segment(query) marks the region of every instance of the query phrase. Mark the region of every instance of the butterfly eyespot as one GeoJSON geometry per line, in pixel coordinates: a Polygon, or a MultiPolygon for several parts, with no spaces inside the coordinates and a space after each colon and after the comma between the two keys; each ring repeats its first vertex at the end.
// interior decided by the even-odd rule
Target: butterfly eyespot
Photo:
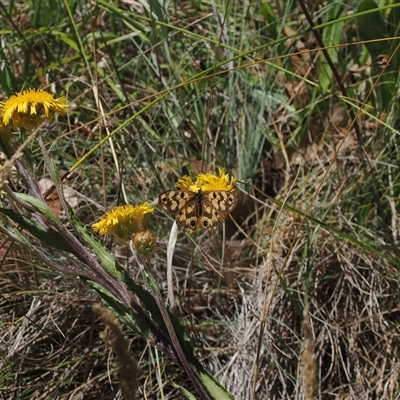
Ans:
{"type": "Polygon", "coordinates": [[[203,226],[205,229],[208,225],[208,222],[209,221],[205,220],[203,222],[203,226]]]}
{"type": "Polygon", "coordinates": [[[195,228],[196,224],[196,221],[195,220],[191,220],[190,223],[191,227],[194,228],[195,228]]]}

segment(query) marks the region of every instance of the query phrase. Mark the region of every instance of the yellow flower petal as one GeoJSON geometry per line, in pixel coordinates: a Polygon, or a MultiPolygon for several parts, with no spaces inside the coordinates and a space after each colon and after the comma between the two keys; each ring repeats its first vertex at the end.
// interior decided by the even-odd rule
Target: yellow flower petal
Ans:
{"type": "Polygon", "coordinates": [[[136,206],[131,205],[119,206],[107,213],[106,216],[96,223],[92,225],[93,230],[103,235],[110,234],[121,241],[125,241],[129,240],[132,234],[144,230],[147,225],[148,216],[154,211],[154,207],[152,207],[147,202],[136,206]]]}
{"type": "Polygon", "coordinates": [[[200,188],[200,186],[193,182],[192,178],[190,176],[186,175],[180,178],[179,178],[176,184],[176,187],[179,189],[186,190],[190,190],[196,192],[198,192],[200,188]]]}
{"type": "Polygon", "coordinates": [[[214,175],[209,173],[205,174],[201,173],[197,175],[197,180],[196,182],[198,186],[200,186],[203,191],[221,190],[228,191],[233,191],[235,182],[236,182],[236,178],[227,174],[225,168],[219,168],[219,176],[214,175]]]}
{"type": "Polygon", "coordinates": [[[22,127],[31,130],[37,127],[42,122],[44,118],[50,119],[53,112],[57,112],[59,114],[63,115],[67,106],[65,97],[54,99],[53,95],[43,90],[30,89],[16,94],[10,97],[5,103],[1,103],[3,124],[8,125],[12,120],[14,128],[22,127]]]}

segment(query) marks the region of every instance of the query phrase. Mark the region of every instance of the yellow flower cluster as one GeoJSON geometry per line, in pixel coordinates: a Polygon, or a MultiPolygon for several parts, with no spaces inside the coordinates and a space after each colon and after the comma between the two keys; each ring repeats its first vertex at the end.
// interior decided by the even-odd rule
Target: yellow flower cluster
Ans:
{"type": "Polygon", "coordinates": [[[55,112],[61,115],[64,114],[65,110],[68,106],[65,97],[54,99],[53,95],[43,90],[29,89],[30,90],[23,91],[12,96],[5,102],[0,102],[1,123],[5,126],[12,122],[14,129],[20,128],[24,128],[28,130],[34,130],[45,118],[49,120],[52,116],[52,113],[55,112]]]}
{"type": "Polygon", "coordinates": [[[154,211],[154,208],[149,206],[148,202],[136,206],[132,205],[125,205],[116,207],[106,214],[106,216],[96,223],[93,226],[94,231],[104,235],[111,234],[115,237],[125,241],[131,238],[132,234],[145,229],[147,224],[148,215],[154,211]]]}
{"type": "Polygon", "coordinates": [[[194,183],[192,178],[186,175],[177,180],[176,186],[178,189],[189,190],[197,193],[200,189],[203,191],[233,191],[236,178],[228,175],[225,168],[219,168],[219,176],[214,175],[209,173],[206,174],[202,173],[198,174],[194,183]]]}
{"type": "Polygon", "coordinates": [[[156,246],[156,238],[154,234],[147,230],[148,217],[154,212],[154,208],[146,202],[139,205],[126,205],[116,207],[108,213],[100,220],[96,223],[92,225],[93,230],[103,235],[112,234],[116,241],[125,244],[131,239],[134,246],[138,253],[146,257],[151,257],[155,250],[156,246]]]}

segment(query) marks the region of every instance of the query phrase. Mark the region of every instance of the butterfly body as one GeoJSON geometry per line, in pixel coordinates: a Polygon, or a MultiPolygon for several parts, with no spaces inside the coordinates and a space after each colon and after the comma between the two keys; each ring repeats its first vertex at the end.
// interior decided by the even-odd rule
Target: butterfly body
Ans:
{"type": "Polygon", "coordinates": [[[222,190],[202,191],[200,188],[197,192],[183,189],[184,190],[173,190],[162,193],[159,197],[159,204],[163,210],[170,214],[175,216],[178,227],[187,230],[194,231],[198,229],[216,228],[218,225],[226,220],[231,212],[237,206],[237,196],[234,192],[222,190]]]}

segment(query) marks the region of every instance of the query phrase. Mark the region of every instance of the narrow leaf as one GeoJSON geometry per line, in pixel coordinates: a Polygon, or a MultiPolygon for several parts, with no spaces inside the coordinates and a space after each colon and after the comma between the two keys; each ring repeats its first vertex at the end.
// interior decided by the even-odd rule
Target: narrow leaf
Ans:
{"type": "Polygon", "coordinates": [[[15,193],[15,195],[25,202],[31,205],[39,214],[43,216],[49,221],[56,227],[58,227],[60,223],[58,219],[49,207],[41,201],[36,198],[35,198],[30,195],[22,193],[15,193]]]}
{"type": "Polygon", "coordinates": [[[74,250],[55,229],[49,227],[46,229],[38,223],[30,220],[24,216],[17,213],[14,210],[5,208],[1,208],[0,211],[3,215],[5,215],[11,219],[21,227],[26,230],[39,240],[44,243],[54,248],[68,252],[74,254],[74,250]]]}

